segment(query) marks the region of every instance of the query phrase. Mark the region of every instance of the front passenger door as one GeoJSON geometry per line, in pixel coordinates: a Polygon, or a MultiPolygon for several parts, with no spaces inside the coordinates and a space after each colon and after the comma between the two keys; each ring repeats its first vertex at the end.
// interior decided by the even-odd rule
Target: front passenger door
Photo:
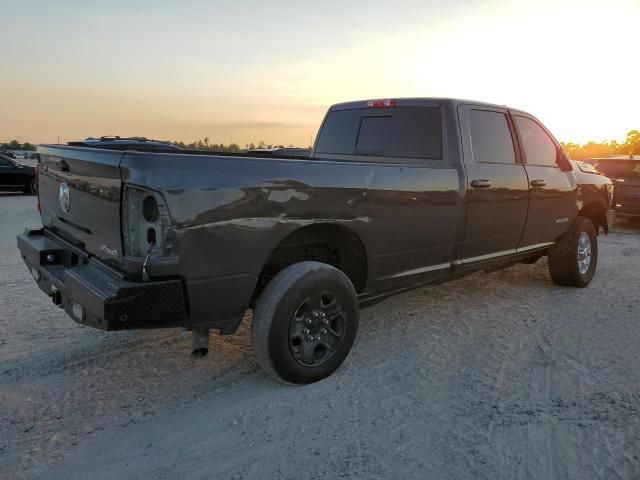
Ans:
{"type": "Polygon", "coordinates": [[[574,219],[577,213],[577,186],[574,176],[562,170],[557,161],[559,153],[559,147],[552,139],[550,135],[537,120],[519,112],[512,115],[517,128],[522,146],[526,170],[530,186],[529,212],[526,226],[520,247],[541,247],[556,241],[559,236],[566,232],[570,222],[574,219]]]}

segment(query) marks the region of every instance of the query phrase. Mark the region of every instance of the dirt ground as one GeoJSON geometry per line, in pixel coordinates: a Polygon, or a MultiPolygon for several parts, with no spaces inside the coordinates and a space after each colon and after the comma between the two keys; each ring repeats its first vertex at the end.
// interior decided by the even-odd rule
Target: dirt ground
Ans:
{"type": "Polygon", "coordinates": [[[361,479],[640,479],[640,230],[621,221],[609,237],[600,236],[600,261],[594,282],[586,289],[561,288],[551,284],[544,259],[532,266],[522,265],[491,274],[479,274],[439,286],[411,291],[363,311],[357,341],[345,365],[333,377],[306,387],[288,387],[271,380],[257,366],[249,341],[250,317],[234,337],[214,337],[211,355],[198,361],[189,357],[190,337],[178,330],[107,333],[77,325],[38,290],[15,249],[15,233],[39,221],[32,196],[0,195],[0,477],[4,479],[290,479],[350,478],[361,479]]]}

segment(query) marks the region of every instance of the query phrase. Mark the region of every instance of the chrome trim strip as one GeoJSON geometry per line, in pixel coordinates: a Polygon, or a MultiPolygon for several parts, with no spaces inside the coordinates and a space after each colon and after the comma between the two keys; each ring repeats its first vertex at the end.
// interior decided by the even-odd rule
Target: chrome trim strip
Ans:
{"type": "Polygon", "coordinates": [[[414,275],[443,269],[447,269],[451,267],[451,263],[442,263],[444,264],[439,264],[410,270],[401,272],[383,277],[380,279],[383,280],[397,278],[414,275]]]}
{"type": "Polygon", "coordinates": [[[517,253],[517,249],[512,249],[493,253],[479,256],[466,258],[458,260],[451,262],[452,265],[460,265],[470,263],[474,263],[480,261],[487,260],[508,255],[512,254],[517,253]]]}
{"type": "Polygon", "coordinates": [[[501,257],[518,253],[522,253],[533,250],[544,248],[550,246],[554,244],[554,242],[544,242],[520,248],[507,250],[475,257],[465,258],[460,260],[456,260],[450,263],[454,266],[462,265],[495,258],[501,257]]]}
{"type": "Polygon", "coordinates": [[[546,247],[553,245],[554,245],[554,242],[543,242],[545,243],[540,243],[523,247],[521,247],[517,248],[517,252],[519,253],[546,247]]]}

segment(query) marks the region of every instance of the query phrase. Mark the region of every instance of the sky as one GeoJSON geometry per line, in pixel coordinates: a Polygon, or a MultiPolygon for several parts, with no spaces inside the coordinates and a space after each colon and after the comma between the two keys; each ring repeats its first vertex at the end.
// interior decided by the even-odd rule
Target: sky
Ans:
{"type": "Polygon", "coordinates": [[[102,135],[132,135],[189,142],[206,137],[213,143],[253,143],[311,145],[326,109],[333,103],[358,99],[413,97],[457,97],[508,105],[534,113],[561,141],[623,140],[627,131],[640,128],[640,0],[563,1],[387,0],[295,0],[71,1],[0,0],[0,56],[3,66],[0,81],[0,141],[61,142],[102,135]]]}

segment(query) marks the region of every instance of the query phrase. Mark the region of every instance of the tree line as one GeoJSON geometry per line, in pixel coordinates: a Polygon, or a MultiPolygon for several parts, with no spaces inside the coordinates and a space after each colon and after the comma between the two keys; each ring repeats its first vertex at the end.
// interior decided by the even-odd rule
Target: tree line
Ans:
{"type": "MultiPolygon", "coordinates": [[[[616,141],[588,142],[584,144],[579,144],[571,142],[561,142],[562,147],[571,159],[578,160],[589,158],[604,157],[615,155],[640,155],[640,131],[632,130],[627,133],[624,142],[620,143],[616,141]]],[[[227,145],[220,143],[211,143],[208,137],[189,143],[181,141],[175,141],[169,142],[185,149],[239,153],[258,148],[292,148],[292,143],[287,146],[268,144],[261,140],[256,144],[252,142],[247,144],[243,147],[233,142],[227,145]]],[[[14,139],[10,142],[0,143],[0,151],[15,150],[36,151],[36,146],[30,143],[21,143],[14,139]]]]}
{"type": "Polygon", "coordinates": [[[640,155],[640,131],[636,130],[632,130],[627,133],[624,143],[619,143],[616,141],[588,142],[582,145],[570,142],[567,143],[561,142],[562,147],[571,159],[580,160],[590,158],[606,157],[616,155],[640,155]]]}
{"type": "Polygon", "coordinates": [[[287,147],[281,144],[277,145],[273,144],[268,144],[261,140],[256,144],[252,142],[247,144],[243,148],[239,145],[233,142],[227,145],[223,144],[210,143],[209,137],[205,137],[205,138],[188,144],[182,141],[169,142],[181,148],[192,150],[205,150],[221,152],[234,152],[239,153],[258,148],[260,149],[265,148],[292,148],[294,147],[291,143],[287,147]]]}
{"type": "Polygon", "coordinates": [[[20,143],[15,139],[11,141],[4,143],[0,143],[0,151],[17,150],[32,151],[36,151],[36,146],[28,142],[24,143],[20,143]]]}

